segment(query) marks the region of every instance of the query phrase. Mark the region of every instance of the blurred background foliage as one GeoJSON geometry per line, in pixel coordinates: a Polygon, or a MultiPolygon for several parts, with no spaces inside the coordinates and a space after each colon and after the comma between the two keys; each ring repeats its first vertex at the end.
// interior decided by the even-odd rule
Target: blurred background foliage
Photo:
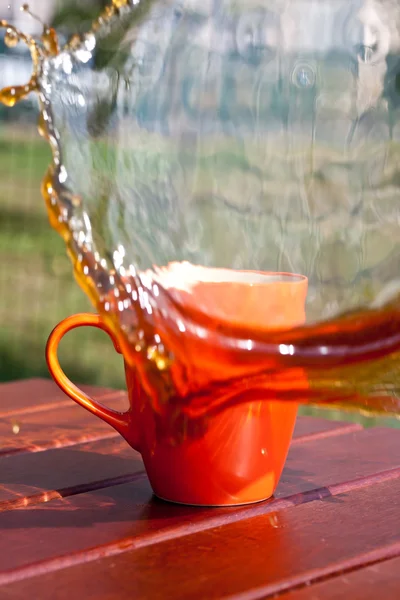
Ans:
{"type": "Polygon", "coordinates": [[[109,0],[85,0],[84,2],[76,0],[66,0],[62,2],[54,2],[54,13],[50,22],[57,30],[67,36],[77,33],[82,33],[87,31],[88,26],[109,3],[109,0]]]}
{"type": "MultiPolygon", "coordinates": [[[[52,329],[60,320],[73,313],[94,310],[74,280],[70,262],[66,255],[64,243],[49,225],[45,206],[40,193],[41,180],[50,162],[50,152],[46,142],[40,138],[37,129],[37,99],[33,96],[13,109],[0,106],[0,350],[0,381],[5,381],[37,376],[49,377],[44,357],[44,350],[47,338],[52,329]]],[[[60,355],[63,365],[74,381],[119,387],[124,385],[123,365],[105,334],[97,330],[87,329],[71,333],[62,344],[60,355]]],[[[87,30],[91,22],[106,4],[106,0],[78,1],[33,0],[30,4],[31,11],[56,27],[64,40],[74,32],[87,30]]],[[[0,86],[26,82],[31,69],[29,53],[21,46],[14,50],[7,49],[1,37],[0,48],[0,86]]],[[[33,33],[40,33],[41,27],[18,10],[18,2],[12,10],[0,4],[0,16],[33,33]]]]}
{"type": "MultiPolygon", "coordinates": [[[[75,282],[63,242],[49,226],[45,206],[40,193],[40,184],[50,160],[50,152],[46,142],[39,137],[37,130],[37,99],[33,97],[10,110],[0,105],[0,372],[0,382],[31,377],[49,377],[44,357],[44,350],[47,338],[53,327],[66,316],[82,311],[94,311],[86,297],[75,282]]],[[[77,330],[67,336],[61,347],[61,362],[73,381],[120,388],[124,386],[123,364],[106,335],[96,329],[77,330]]],[[[33,12],[57,28],[65,41],[72,33],[85,31],[108,0],[31,0],[30,5],[33,12]]],[[[29,53],[23,48],[9,50],[0,38],[0,86],[26,82],[31,68],[29,53]]],[[[26,31],[40,33],[40,25],[19,12],[18,3],[10,9],[9,2],[0,1],[0,18],[6,18],[26,31]]],[[[383,420],[370,419],[357,414],[346,414],[331,410],[303,407],[303,414],[321,415],[336,419],[356,420],[367,426],[383,424],[383,420]]],[[[397,422],[389,421],[389,425],[400,426],[397,422]]]]}

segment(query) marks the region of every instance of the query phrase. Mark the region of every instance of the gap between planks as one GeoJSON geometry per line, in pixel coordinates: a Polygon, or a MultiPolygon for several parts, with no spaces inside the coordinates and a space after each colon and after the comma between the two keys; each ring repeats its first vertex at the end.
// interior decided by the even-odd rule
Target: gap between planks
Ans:
{"type": "MultiPolygon", "coordinates": [[[[161,532],[148,534],[141,537],[130,537],[82,551],[52,559],[46,560],[23,567],[6,571],[0,574],[0,586],[6,585],[34,577],[91,562],[104,558],[108,558],[156,544],[198,533],[240,521],[305,504],[383,483],[400,477],[400,467],[381,473],[292,495],[282,499],[261,503],[233,512],[221,514],[214,517],[206,517],[203,521],[186,524],[184,531],[176,525],[161,532]]],[[[292,588],[293,580],[295,586],[305,585],[304,576],[299,575],[297,579],[292,579],[290,587],[284,588],[280,582],[275,591],[268,591],[267,595],[260,589],[255,589],[243,594],[229,596],[233,600],[251,600],[261,598],[267,598],[279,592],[287,591],[292,588]]],[[[387,559],[392,558],[400,554],[400,542],[364,554],[362,567],[387,559]]],[[[328,567],[317,569],[313,572],[307,571],[307,581],[318,581],[323,578],[339,572],[338,564],[334,563],[328,567]]],[[[360,564],[359,556],[340,563],[340,569],[352,569],[360,564]]],[[[136,473],[136,477],[145,475],[136,473]]]]}

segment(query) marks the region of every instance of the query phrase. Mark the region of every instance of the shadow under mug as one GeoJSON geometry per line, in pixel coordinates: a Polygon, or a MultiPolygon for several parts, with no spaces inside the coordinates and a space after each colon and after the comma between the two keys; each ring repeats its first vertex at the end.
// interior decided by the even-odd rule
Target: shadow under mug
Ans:
{"type": "MultiPolygon", "coordinates": [[[[113,333],[97,314],[79,314],[63,320],[51,333],[46,350],[46,358],[51,375],[60,388],[76,402],[115,428],[142,457],[153,491],[158,498],[177,503],[202,506],[228,506],[255,503],[270,498],[276,489],[286,460],[296,420],[298,405],[291,401],[267,401],[261,398],[223,409],[209,419],[206,430],[200,437],[187,435],[177,444],[171,444],[166,435],[160,435],[160,424],[138,378],[136,370],[125,362],[126,380],[130,406],[126,413],[120,413],[104,406],[90,397],[71,382],[62,370],[57,357],[58,345],[65,334],[78,327],[89,326],[100,328],[110,336],[118,352],[118,346],[113,333]]],[[[287,327],[303,324],[305,317],[305,303],[307,292],[307,277],[282,273],[257,273],[221,270],[216,269],[219,281],[198,281],[192,291],[191,300],[200,303],[203,309],[208,306],[210,313],[218,314],[237,323],[257,322],[262,329],[268,329],[268,324],[276,322],[287,327]]]]}

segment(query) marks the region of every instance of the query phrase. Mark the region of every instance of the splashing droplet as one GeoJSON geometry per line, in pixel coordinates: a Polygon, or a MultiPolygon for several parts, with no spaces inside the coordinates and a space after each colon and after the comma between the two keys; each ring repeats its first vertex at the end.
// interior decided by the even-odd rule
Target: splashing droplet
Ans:
{"type": "Polygon", "coordinates": [[[56,32],[53,28],[49,28],[45,27],[42,36],[42,40],[44,47],[48,54],[52,56],[56,56],[59,52],[59,48],[58,37],[56,32]]]}
{"type": "Polygon", "coordinates": [[[15,31],[11,30],[13,29],[8,29],[5,34],[4,41],[7,46],[7,47],[12,48],[17,46],[19,42],[19,38],[15,31]]]}
{"type": "Polygon", "coordinates": [[[118,9],[128,5],[129,1],[130,0],[113,0],[113,6],[118,9]]]}
{"type": "MultiPolygon", "coordinates": [[[[43,44],[42,46],[31,36],[25,34],[5,20],[0,20],[0,28],[6,28],[5,38],[5,42],[8,47],[14,47],[20,42],[26,44],[31,54],[33,67],[33,71],[30,80],[24,85],[6,87],[0,91],[0,102],[9,107],[13,107],[21,100],[27,97],[32,91],[37,90],[37,79],[40,62],[45,55],[51,55],[50,49],[46,46],[45,39],[42,40],[43,44]]],[[[46,31],[46,27],[43,36],[45,38],[46,31]]]]}
{"type": "Polygon", "coordinates": [[[3,89],[0,93],[0,101],[5,105],[9,107],[13,107],[17,103],[19,98],[14,87],[10,87],[3,89]]]}

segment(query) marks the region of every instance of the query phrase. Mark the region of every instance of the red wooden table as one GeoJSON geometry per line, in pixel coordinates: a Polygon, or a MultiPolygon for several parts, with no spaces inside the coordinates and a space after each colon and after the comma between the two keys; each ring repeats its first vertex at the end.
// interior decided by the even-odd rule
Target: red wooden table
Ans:
{"type": "MultiPolygon", "coordinates": [[[[400,600],[400,431],[378,428],[364,430],[358,425],[300,417],[286,467],[274,500],[240,509],[206,509],[169,505],[153,498],[139,455],[105,424],[71,402],[48,380],[31,381],[0,385],[0,600],[27,598],[37,600],[84,599],[201,599],[224,598],[247,599],[279,596],[283,600],[325,599],[400,600]]],[[[125,407],[125,393],[98,389],[91,392],[116,409],[125,407]]]]}

